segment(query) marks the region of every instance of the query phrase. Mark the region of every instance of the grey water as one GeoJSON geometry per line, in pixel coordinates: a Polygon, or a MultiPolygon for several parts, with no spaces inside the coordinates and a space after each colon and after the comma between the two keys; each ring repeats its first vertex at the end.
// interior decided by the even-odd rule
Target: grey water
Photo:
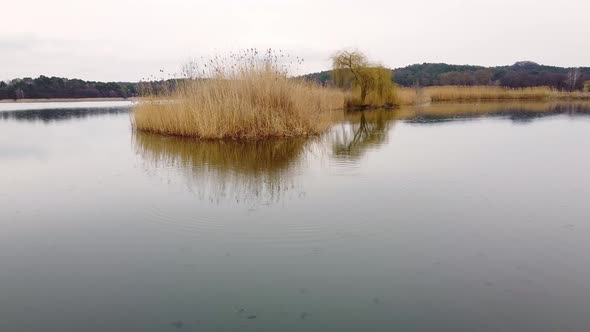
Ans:
{"type": "Polygon", "coordinates": [[[478,117],[449,115],[404,117],[399,110],[345,114],[328,133],[318,138],[251,142],[202,142],[132,132],[128,113],[130,104],[104,103],[93,104],[0,105],[0,331],[494,331],[587,331],[590,323],[590,115],[579,105],[540,114],[506,108],[478,117]]]}

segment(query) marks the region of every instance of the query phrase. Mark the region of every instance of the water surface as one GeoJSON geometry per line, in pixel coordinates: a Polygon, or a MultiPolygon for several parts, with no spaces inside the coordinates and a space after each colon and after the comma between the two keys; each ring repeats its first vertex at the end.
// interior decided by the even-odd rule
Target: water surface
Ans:
{"type": "Polygon", "coordinates": [[[423,109],[345,114],[328,134],[318,138],[256,142],[203,142],[131,132],[127,106],[105,103],[66,109],[45,105],[40,110],[4,108],[0,115],[0,331],[556,331],[586,331],[590,321],[587,313],[590,306],[590,174],[590,116],[585,105],[446,105],[423,109]]]}

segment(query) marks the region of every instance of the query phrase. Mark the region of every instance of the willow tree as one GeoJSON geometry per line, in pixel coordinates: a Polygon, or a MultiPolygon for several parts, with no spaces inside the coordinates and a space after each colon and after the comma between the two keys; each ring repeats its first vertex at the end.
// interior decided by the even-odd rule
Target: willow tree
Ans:
{"type": "Polygon", "coordinates": [[[336,86],[345,87],[352,84],[359,87],[361,92],[361,101],[364,103],[372,82],[370,73],[369,72],[369,63],[367,57],[363,54],[357,51],[350,51],[344,50],[336,53],[333,57],[333,75],[336,86]]]}
{"type": "Polygon", "coordinates": [[[381,106],[394,103],[394,87],[392,83],[391,70],[378,65],[372,65],[364,54],[358,51],[343,50],[338,52],[332,57],[333,63],[333,69],[332,74],[335,84],[342,88],[358,88],[360,91],[360,105],[366,105],[367,95],[372,94],[371,103],[374,106],[381,106]]]}

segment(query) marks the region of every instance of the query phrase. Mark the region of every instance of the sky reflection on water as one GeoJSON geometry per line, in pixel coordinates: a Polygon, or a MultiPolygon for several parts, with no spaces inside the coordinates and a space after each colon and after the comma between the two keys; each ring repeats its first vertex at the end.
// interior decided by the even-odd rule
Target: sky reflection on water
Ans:
{"type": "MultiPolygon", "coordinates": [[[[590,119],[581,108],[563,112],[544,112],[527,123],[514,122],[507,111],[500,116],[423,123],[411,119],[407,110],[347,114],[324,136],[309,140],[250,142],[206,142],[132,133],[125,109],[64,117],[62,111],[49,111],[31,121],[20,121],[13,116],[0,116],[0,201],[0,331],[162,331],[173,330],[236,331],[392,331],[585,331],[590,322],[585,310],[590,306],[590,278],[589,175],[590,119]]],[[[431,112],[457,118],[468,106],[446,106],[431,112]]]]}

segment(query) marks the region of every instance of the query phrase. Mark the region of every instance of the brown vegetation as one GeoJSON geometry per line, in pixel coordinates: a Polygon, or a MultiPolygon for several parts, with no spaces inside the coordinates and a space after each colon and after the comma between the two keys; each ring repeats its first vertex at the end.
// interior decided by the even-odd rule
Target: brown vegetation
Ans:
{"type": "Polygon", "coordinates": [[[474,101],[497,100],[533,100],[546,99],[550,97],[552,92],[550,89],[543,87],[522,88],[514,89],[492,86],[440,86],[436,87],[429,87],[424,89],[425,94],[430,97],[431,102],[462,101],[474,101]]]}
{"type": "Polygon", "coordinates": [[[253,139],[273,137],[287,137],[315,135],[325,130],[330,124],[331,110],[343,107],[345,93],[337,89],[322,87],[315,83],[289,77],[287,68],[281,63],[278,55],[270,51],[261,57],[255,49],[240,53],[212,59],[204,64],[190,63],[185,68],[188,79],[180,81],[169,91],[156,95],[148,89],[132,112],[132,124],[136,130],[168,135],[187,136],[205,139],[253,139]]]}
{"type": "Polygon", "coordinates": [[[527,101],[552,100],[556,99],[563,100],[590,100],[590,93],[577,91],[560,91],[546,87],[517,88],[517,89],[493,86],[432,86],[434,87],[416,88],[402,88],[398,89],[398,99],[401,105],[417,105],[440,102],[463,102],[486,101],[518,100],[527,101]]]}

